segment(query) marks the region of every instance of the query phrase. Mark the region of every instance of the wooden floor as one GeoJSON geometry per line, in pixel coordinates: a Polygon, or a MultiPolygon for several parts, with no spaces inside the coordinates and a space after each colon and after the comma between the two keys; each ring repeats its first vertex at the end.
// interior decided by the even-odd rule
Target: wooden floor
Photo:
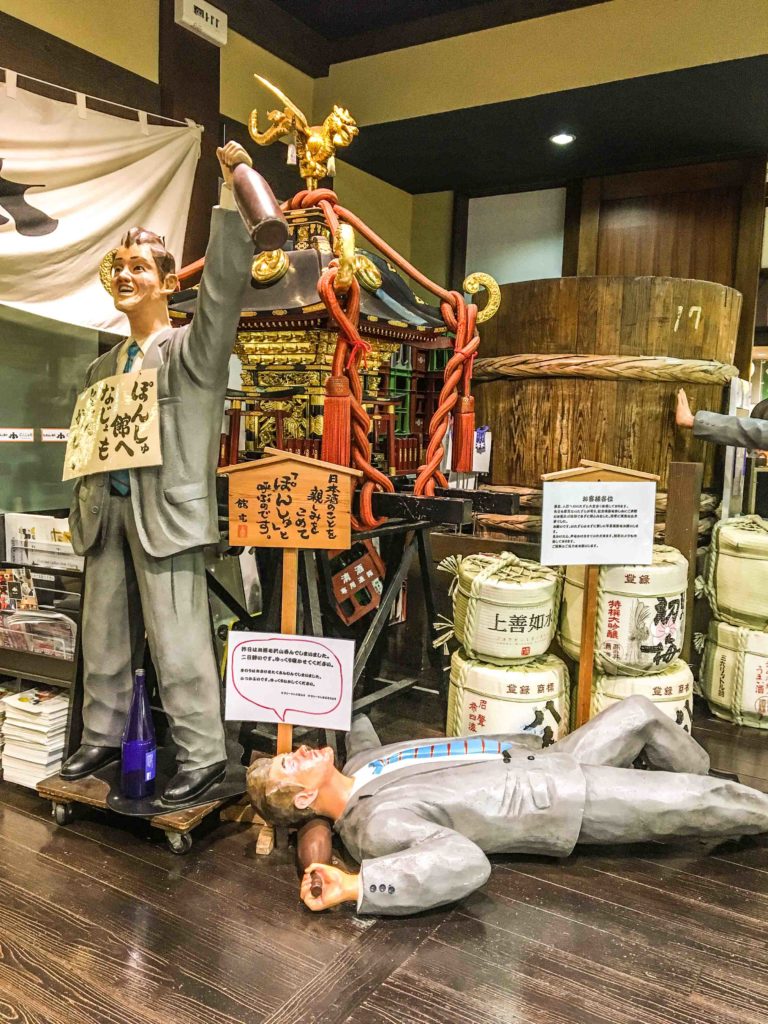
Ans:
{"type": "MultiPolygon", "coordinates": [[[[707,853],[702,846],[584,849],[562,863],[529,856],[498,857],[487,887],[456,907],[408,919],[358,919],[349,908],[318,916],[299,905],[292,854],[280,850],[268,859],[255,857],[253,835],[234,824],[219,825],[200,837],[189,856],[175,857],[160,838],[94,811],[67,827],[56,827],[46,804],[29,791],[0,783],[0,1021],[16,1024],[223,1024],[227,1022],[282,1024],[513,1024],[764,1024],[768,1017],[768,839],[746,839],[707,853]]],[[[702,713],[696,735],[711,751],[715,767],[741,772],[743,780],[768,790],[768,735],[717,722],[702,713]]],[[[414,734],[413,720],[437,730],[428,695],[402,696],[396,717],[381,731],[388,740],[414,734]]]]}

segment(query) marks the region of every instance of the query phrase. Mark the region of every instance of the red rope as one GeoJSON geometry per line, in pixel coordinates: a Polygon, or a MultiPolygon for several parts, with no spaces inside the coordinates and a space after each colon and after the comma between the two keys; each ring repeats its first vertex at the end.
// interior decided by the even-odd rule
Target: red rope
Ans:
{"type": "MultiPolygon", "coordinates": [[[[393,249],[360,219],[339,205],[336,193],[329,189],[301,190],[281,207],[286,211],[316,206],[321,208],[329,228],[334,235],[340,221],[347,223],[413,280],[439,298],[443,321],[454,336],[454,352],[446,366],[438,407],[429,425],[429,441],[424,465],[419,468],[414,490],[415,495],[433,495],[436,483],[443,488],[448,484],[439,468],[445,453],[443,441],[449,426],[452,411],[460,396],[470,397],[472,369],[479,342],[476,326],[477,306],[467,303],[461,293],[444,289],[428,278],[393,249]]],[[[359,284],[355,278],[344,312],[333,288],[336,260],[321,275],[318,293],[341,329],[331,373],[338,376],[345,372],[349,380],[352,399],[352,462],[364,475],[360,507],[362,526],[370,528],[381,523],[372,514],[371,497],[376,487],[389,491],[394,489],[391,480],[370,465],[369,418],[362,405],[362,388],[357,368],[363,352],[370,351],[370,346],[359,336],[359,284]]]]}

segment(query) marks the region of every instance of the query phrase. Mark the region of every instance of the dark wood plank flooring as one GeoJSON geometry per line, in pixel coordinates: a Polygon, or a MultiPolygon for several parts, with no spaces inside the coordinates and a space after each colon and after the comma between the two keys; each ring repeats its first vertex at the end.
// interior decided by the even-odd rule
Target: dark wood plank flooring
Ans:
{"type": "MultiPolygon", "coordinates": [[[[564,862],[528,856],[498,857],[487,887],[457,906],[407,919],[358,919],[349,908],[317,916],[300,906],[292,850],[277,850],[270,858],[255,857],[253,834],[240,826],[209,821],[186,858],[172,855],[158,832],[86,808],[73,824],[60,828],[52,822],[49,805],[24,788],[0,783],[0,1021],[15,1024],[436,1024],[761,1024],[768,1020],[768,838],[745,839],[712,849],[699,844],[671,847],[582,848],[564,862]]],[[[768,735],[719,722],[699,708],[695,735],[709,750],[716,768],[739,773],[742,781],[768,791],[768,735]]],[[[441,726],[436,698],[412,691],[373,715],[384,740],[437,733],[441,726]]]]}

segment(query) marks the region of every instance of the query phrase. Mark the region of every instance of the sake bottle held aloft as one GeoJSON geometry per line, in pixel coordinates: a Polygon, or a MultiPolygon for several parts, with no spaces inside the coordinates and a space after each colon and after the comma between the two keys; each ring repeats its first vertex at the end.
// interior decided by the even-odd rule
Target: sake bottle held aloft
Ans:
{"type": "Polygon", "coordinates": [[[156,741],[150,705],[146,690],[144,669],[136,669],[134,675],[134,685],[131,703],[122,738],[121,789],[123,795],[128,798],[140,799],[154,795],[156,770],[156,741]]]}

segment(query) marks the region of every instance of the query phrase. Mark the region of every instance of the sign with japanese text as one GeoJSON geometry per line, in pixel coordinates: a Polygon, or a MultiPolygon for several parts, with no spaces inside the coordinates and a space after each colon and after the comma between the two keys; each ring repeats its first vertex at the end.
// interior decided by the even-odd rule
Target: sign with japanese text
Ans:
{"type": "Polygon", "coordinates": [[[0,429],[0,442],[30,442],[34,441],[34,428],[5,427],[0,429]]]}
{"type": "Polygon", "coordinates": [[[309,726],[349,731],[351,721],[354,654],[354,641],[302,636],[232,631],[229,637],[225,719],[309,726]]]}
{"type": "Polygon", "coordinates": [[[545,480],[543,486],[542,535],[541,563],[548,565],[577,565],[650,564],[652,560],[656,486],[654,481],[565,481],[545,480]]]}
{"type": "Polygon", "coordinates": [[[157,369],[147,369],[134,373],[114,375],[99,381],[83,391],[78,397],[71,424],[64,463],[63,481],[95,473],[158,465],[162,464],[157,393],[157,369]]]}
{"type": "Polygon", "coordinates": [[[41,435],[40,440],[43,442],[67,442],[69,437],[69,428],[41,428],[41,435]]]}
{"type": "Polygon", "coordinates": [[[270,458],[220,471],[229,475],[229,541],[234,545],[344,550],[351,546],[350,504],[351,500],[351,476],[349,470],[318,461],[290,456],[270,458]]]}

